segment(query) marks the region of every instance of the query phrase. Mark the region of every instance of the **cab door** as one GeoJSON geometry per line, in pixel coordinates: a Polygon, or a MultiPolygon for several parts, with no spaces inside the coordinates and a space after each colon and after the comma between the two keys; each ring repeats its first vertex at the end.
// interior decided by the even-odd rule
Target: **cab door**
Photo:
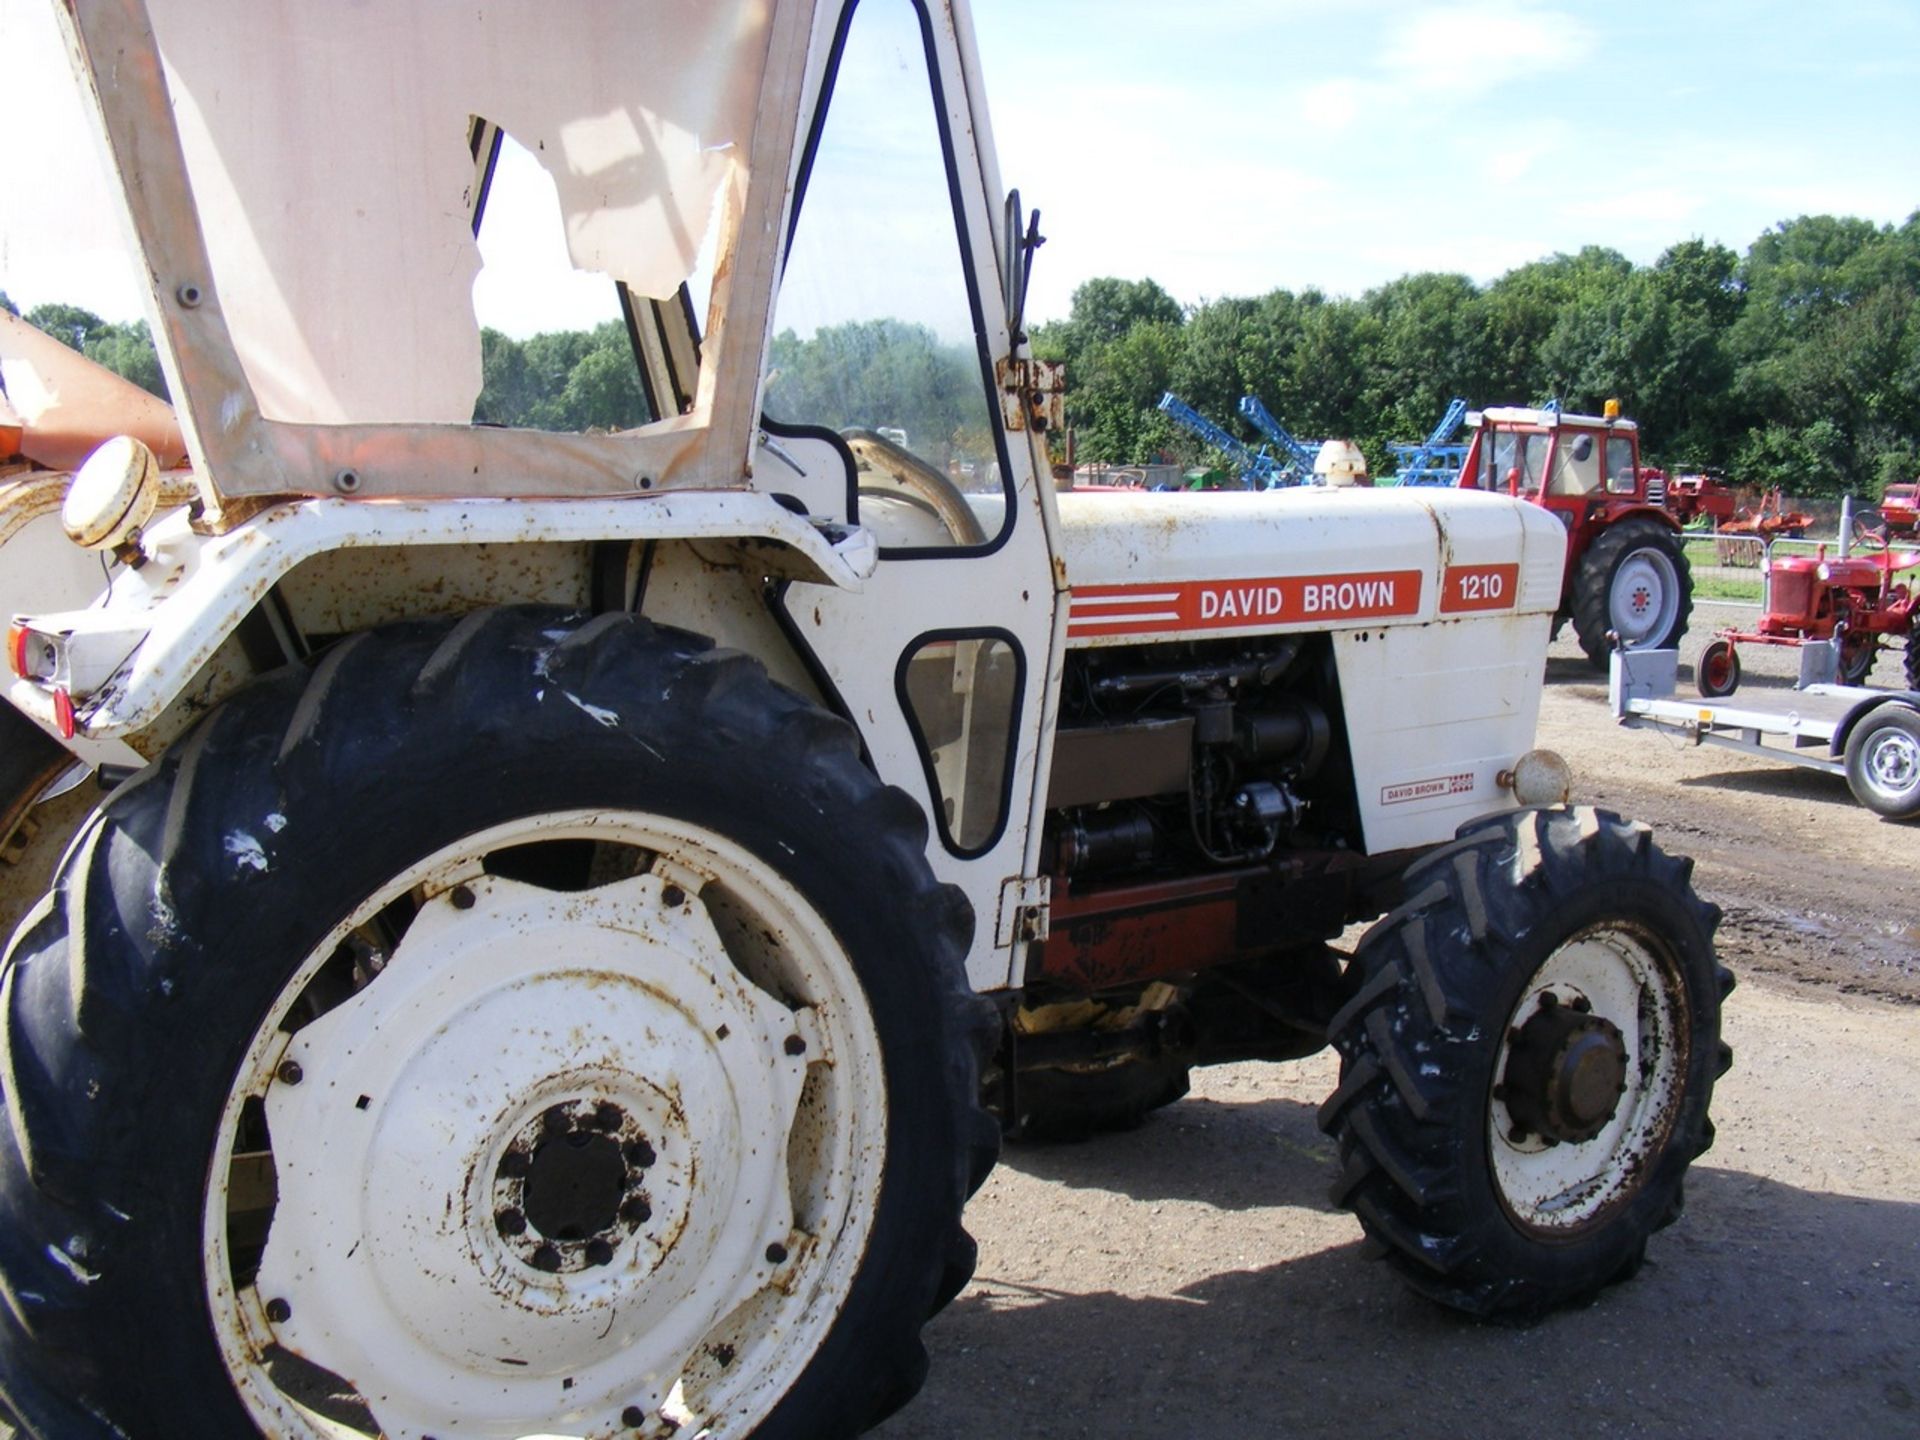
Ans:
{"type": "Polygon", "coordinates": [[[970,31],[943,5],[915,0],[859,0],[836,12],[826,6],[814,39],[813,86],[764,380],[758,482],[776,488],[781,466],[791,466],[796,487],[828,466],[844,484],[844,512],[879,542],[875,572],[859,592],[795,583],[776,602],[824,693],[858,726],[876,770],[918,801],[930,819],[929,858],[937,874],[966,891],[977,917],[969,972],[976,989],[1008,984],[1037,922],[1035,796],[1046,777],[1064,612],[1056,582],[1054,507],[1024,405],[1003,402],[1000,382],[1016,352],[1001,280],[1007,235],[970,31]]]}

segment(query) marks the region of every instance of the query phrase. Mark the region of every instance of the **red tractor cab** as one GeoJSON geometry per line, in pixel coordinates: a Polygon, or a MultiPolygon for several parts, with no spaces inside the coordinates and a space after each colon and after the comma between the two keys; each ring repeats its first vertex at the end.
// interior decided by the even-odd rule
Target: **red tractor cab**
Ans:
{"type": "Polygon", "coordinates": [[[1692,604],[1690,569],[1679,534],[1682,527],[1697,516],[1732,516],[1733,493],[1720,483],[1693,475],[1671,484],[1663,471],[1641,465],[1636,422],[1620,418],[1611,400],[1604,416],[1576,415],[1549,408],[1493,407],[1467,417],[1474,432],[1458,485],[1519,495],[1553,512],[1567,529],[1568,548],[1558,626],[1570,619],[1591,663],[1605,669],[1612,635],[1629,647],[1673,647],[1685,631],[1692,604]]]}

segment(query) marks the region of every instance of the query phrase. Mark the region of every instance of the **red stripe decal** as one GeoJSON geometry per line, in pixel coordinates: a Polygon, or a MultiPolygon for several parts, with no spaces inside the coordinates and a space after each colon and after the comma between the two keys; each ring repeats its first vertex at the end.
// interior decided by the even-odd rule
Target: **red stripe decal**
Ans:
{"type": "Polygon", "coordinates": [[[1416,570],[1392,572],[1078,587],[1072,592],[1069,636],[1145,633],[1273,626],[1416,614],[1421,605],[1422,573],[1416,570]]]}

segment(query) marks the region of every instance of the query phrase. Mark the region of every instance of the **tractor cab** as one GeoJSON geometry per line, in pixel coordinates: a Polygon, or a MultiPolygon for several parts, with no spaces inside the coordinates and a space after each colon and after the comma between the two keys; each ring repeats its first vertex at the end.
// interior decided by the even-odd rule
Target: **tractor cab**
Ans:
{"type": "Polygon", "coordinates": [[[1619,418],[1611,401],[1606,416],[1598,417],[1523,407],[1493,407],[1466,417],[1473,436],[1458,485],[1521,496],[1553,512],[1569,533],[1570,566],[1596,532],[1636,509],[1664,514],[1665,474],[1640,466],[1637,423],[1619,418]]]}

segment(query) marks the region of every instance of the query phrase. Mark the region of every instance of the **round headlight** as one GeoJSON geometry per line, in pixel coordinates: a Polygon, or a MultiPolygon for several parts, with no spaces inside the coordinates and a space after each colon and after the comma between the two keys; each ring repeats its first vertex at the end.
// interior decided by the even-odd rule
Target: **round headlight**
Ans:
{"type": "Polygon", "coordinates": [[[72,541],[84,548],[98,550],[118,549],[134,542],[156,508],[159,491],[159,472],[154,454],[144,443],[130,436],[118,436],[97,447],[74,476],[62,508],[62,524],[72,541]]]}
{"type": "Polygon", "coordinates": [[[1570,798],[1572,778],[1571,768],[1564,758],[1551,750],[1537,749],[1524,753],[1510,769],[1499,776],[1500,783],[1510,789],[1519,803],[1526,806],[1550,806],[1566,804],[1570,798]]]}

